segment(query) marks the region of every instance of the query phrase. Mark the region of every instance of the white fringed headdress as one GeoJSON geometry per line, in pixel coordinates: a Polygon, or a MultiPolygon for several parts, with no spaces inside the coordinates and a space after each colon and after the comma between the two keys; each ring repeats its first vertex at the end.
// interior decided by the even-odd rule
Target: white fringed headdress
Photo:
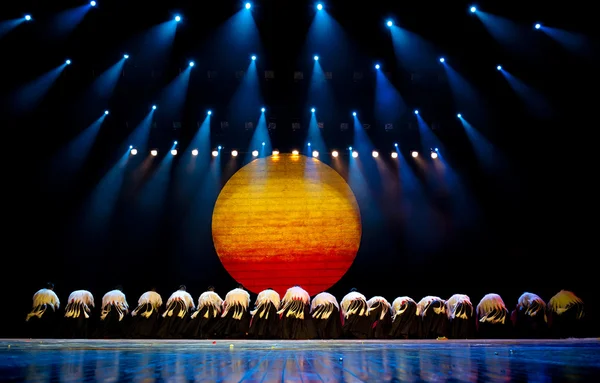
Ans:
{"type": "Polygon", "coordinates": [[[234,308],[235,312],[234,311],[233,319],[240,320],[242,317],[245,311],[247,311],[250,303],[250,294],[246,291],[239,288],[235,288],[226,294],[225,299],[223,303],[224,309],[222,314],[222,318],[226,316],[231,308],[234,308]]]}
{"type": "Polygon", "coordinates": [[[443,306],[439,307],[434,308],[434,314],[446,313],[445,301],[439,297],[435,296],[426,296],[420,300],[417,304],[417,315],[422,316],[426,315],[429,308],[432,302],[437,301],[441,301],[443,306]]]}
{"type": "Polygon", "coordinates": [[[287,317],[293,316],[299,319],[304,319],[304,306],[310,304],[310,296],[307,291],[298,286],[293,287],[289,288],[281,301],[281,308],[278,312],[279,316],[280,315],[287,311],[286,316],[287,317]]]}
{"type": "Polygon", "coordinates": [[[517,306],[523,310],[524,310],[525,314],[530,316],[534,316],[541,312],[544,314],[544,319],[547,320],[546,315],[546,304],[542,298],[535,294],[526,292],[519,297],[518,301],[517,306]]]}
{"type": "Polygon", "coordinates": [[[347,294],[341,301],[342,313],[346,319],[348,316],[356,313],[360,316],[366,316],[368,308],[366,297],[362,294],[358,292],[354,291],[347,294]],[[352,302],[356,302],[357,301],[361,303],[351,309],[352,302]]]}
{"type": "Polygon", "coordinates": [[[35,316],[39,318],[44,314],[47,307],[49,307],[54,311],[58,310],[60,306],[60,302],[57,296],[54,291],[49,289],[43,288],[36,292],[33,297],[33,302],[32,311],[26,316],[26,321],[35,316]]]}
{"type": "Polygon", "coordinates": [[[119,315],[119,321],[121,321],[126,313],[127,313],[129,308],[125,295],[122,291],[118,290],[113,290],[108,292],[103,296],[102,303],[102,307],[101,320],[104,320],[113,307],[116,309],[119,315]]]}
{"type": "Polygon", "coordinates": [[[339,312],[339,305],[336,298],[331,294],[327,292],[321,292],[315,296],[312,300],[311,305],[311,314],[313,318],[318,319],[328,319],[331,315],[336,307],[339,312]]]}
{"type": "Polygon", "coordinates": [[[172,316],[176,307],[180,308],[177,315],[180,318],[184,318],[190,309],[194,310],[195,306],[192,296],[186,291],[182,290],[177,290],[170,296],[166,304],[167,308],[165,312],[163,313],[162,317],[172,316]]]}
{"type": "Polygon", "coordinates": [[[140,315],[148,319],[163,303],[162,298],[157,292],[153,291],[148,291],[141,295],[138,301],[138,305],[136,309],[132,311],[131,315],[135,316],[139,313],[142,308],[146,308],[146,310],[140,315]],[[150,304],[150,308],[149,310],[145,307],[150,304]]]}
{"type": "Polygon", "coordinates": [[[481,300],[476,309],[478,317],[480,322],[499,323],[504,324],[506,319],[507,310],[505,305],[502,299],[498,294],[491,293],[484,296],[481,300]]]}
{"type": "Polygon", "coordinates": [[[417,305],[415,301],[411,298],[407,296],[400,296],[402,297],[398,297],[393,301],[392,306],[393,313],[392,314],[392,318],[395,319],[397,315],[401,315],[405,312],[408,307],[407,303],[412,303],[416,306],[417,305]]]}
{"type": "Polygon", "coordinates": [[[212,291],[206,291],[199,296],[198,302],[198,306],[196,311],[191,315],[191,319],[195,319],[203,308],[208,307],[208,308],[204,315],[205,318],[209,318],[210,310],[212,310],[215,317],[220,314],[222,309],[223,299],[216,293],[212,291]]]}
{"type": "MultiPolygon", "coordinates": [[[[572,292],[565,290],[561,290],[549,300],[548,305],[551,310],[558,315],[561,315],[574,305],[583,305],[583,301],[572,292]]],[[[580,319],[584,316],[584,310],[582,309],[578,312],[577,318],[580,319]]]]}
{"type": "Polygon", "coordinates": [[[255,309],[250,312],[251,316],[259,315],[259,319],[264,317],[268,320],[269,312],[270,311],[266,310],[268,304],[272,304],[275,309],[278,310],[281,304],[281,300],[279,294],[275,291],[271,289],[267,289],[260,292],[257,297],[255,303],[255,309]]]}
{"type": "Polygon", "coordinates": [[[91,310],[90,308],[95,306],[93,295],[89,291],[85,290],[76,290],[69,295],[64,317],[69,318],[78,318],[82,315],[84,315],[86,319],[89,318],[89,314],[91,310]]]}
{"type": "Polygon", "coordinates": [[[381,312],[379,320],[383,320],[388,312],[391,311],[391,304],[384,297],[378,296],[376,296],[371,298],[371,299],[367,301],[368,308],[368,312],[372,311],[373,310],[375,305],[380,304],[383,308],[381,312]]]}
{"type": "Polygon", "coordinates": [[[468,319],[472,317],[474,312],[474,308],[468,295],[462,294],[455,294],[446,301],[447,310],[447,314],[450,319],[459,318],[464,319],[468,319]],[[457,313],[457,308],[459,303],[463,306],[463,310],[458,312],[457,313]],[[464,306],[469,307],[469,312],[467,313],[464,306]]]}

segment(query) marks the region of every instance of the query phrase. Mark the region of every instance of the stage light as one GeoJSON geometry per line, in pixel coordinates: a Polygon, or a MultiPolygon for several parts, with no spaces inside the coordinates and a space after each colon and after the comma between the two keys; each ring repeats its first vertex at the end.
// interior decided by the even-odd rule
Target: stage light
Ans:
{"type": "Polygon", "coordinates": [[[91,7],[95,7],[97,5],[96,1],[91,1],[90,4],[91,7]]]}
{"type": "Polygon", "coordinates": [[[357,116],[357,113],[355,112],[352,113],[353,116],[357,116]]]}
{"type": "Polygon", "coordinates": [[[109,113],[108,109],[107,111],[106,109],[104,112],[105,115],[108,115],[109,113]]]}
{"type": "Polygon", "coordinates": [[[138,152],[137,149],[133,148],[130,150],[131,155],[137,155],[138,152]]]}
{"type": "Polygon", "coordinates": [[[239,153],[238,152],[237,150],[233,150],[231,153],[231,154],[233,157],[237,157],[239,153]]]}
{"type": "Polygon", "coordinates": [[[394,143],[394,146],[397,147],[398,147],[398,143],[394,143]]]}
{"type": "Polygon", "coordinates": [[[395,159],[396,158],[398,157],[398,153],[396,152],[392,152],[391,155],[391,157],[395,159]]]}
{"type": "Polygon", "coordinates": [[[213,150],[212,152],[212,156],[215,157],[216,157],[220,154],[219,153],[217,150],[213,150]]]}
{"type": "Polygon", "coordinates": [[[390,20],[388,20],[386,24],[388,27],[392,27],[393,26],[393,22],[390,20]]]}
{"type": "Polygon", "coordinates": [[[251,3],[246,3],[245,6],[245,8],[249,10],[251,7],[251,3]]]}
{"type": "Polygon", "coordinates": [[[317,10],[321,11],[323,9],[323,5],[320,3],[318,4],[317,5],[317,10]]]}
{"type": "Polygon", "coordinates": [[[417,115],[419,114],[419,111],[418,110],[414,110],[414,114],[417,115]]]}
{"type": "Polygon", "coordinates": [[[357,151],[353,151],[352,153],[352,157],[355,158],[359,157],[358,156],[358,152],[357,151]]]}
{"type": "Polygon", "coordinates": [[[195,62],[194,61],[190,61],[189,64],[190,67],[194,67],[195,66],[195,62]]]}
{"type": "Polygon", "coordinates": [[[417,151],[412,151],[411,154],[413,158],[417,158],[419,154],[418,153],[417,151]]]}
{"type": "Polygon", "coordinates": [[[377,151],[373,151],[372,154],[373,157],[376,158],[380,155],[379,154],[377,151]]]}
{"type": "Polygon", "coordinates": [[[155,157],[156,156],[158,155],[158,151],[154,149],[152,150],[151,150],[150,154],[155,157]]]}
{"type": "Polygon", "coordinates": [[[440,63],[444,63],[445,62],[445,58],[442,57],[439,59],[440,63]]]}
{"type": "Polygon", "coordinates": [[[273,150],[272,153],[273,156],[275,156],[279,155],[279,151],[277,150],[273,150]]]}
{"type": "Polygon", "coordinates": [[[198,151],[197,149],[193,149],[191,153],[193,156],[197,156],[198,155],[198,151]]]}
{"type": "Polygon", "coordinates": [[[438,158],[438,154],[435,152],[431,152],[431,157],[432,159],[436,159],[438,158]]]}
{"type": "Polygon", "coordinates": [[[316,55],[312,58],[316,61],[318,61],[319,60],[319,56],[317,55],[316,55]]]}
{"type": "Polygon", "coordinates": [[[152,110],[156,110],[157,108],[156,104],[155,106],[154,104],[152,107],[152,110]]]}
{"type": "Polygon", "coordinates": [[[377,70],[380,69],[380,64],[376,64],[375,66],[375,70],[376,68],[377,70]]]}
{"type": "Polygon", "coordinates": [[[534,25],[535,30],[536,29],[540,29],[541,28],[541,24],[537,23],[534,25]]]}
{"type": "Polygon", "coordinates": [[[499,65],[495,68],[499,71],[503,70],[502,69],[502,66],[499,65]]]}
{"type": "Polygon", "coordinates": [[[212,111],[210,110],[208,110],[207,113],[207,115],[210,115],[208,116],[212,115],[212,111]]]}
{"type": "Polygon", "coordinates": [[[293,150],[292,153],[294,155],[299,155],[299,151],[297,150],[293,150]]]}
{"type": "Polygon", "coordinates": [[[174,19],[176,22],[180,22],[181,20],[181,16],[177,15],[176,15],[174,19]]]}
{"type": "Polygon", "coordinates": [[[263,143],[260,145],[265,146],[265,142],[261,142],[263,143]]]}
{"type": "Polygon", "coordinates": [[[350,151],[354,150],[353,149],[351,145],[348,149],[350,151]]]}
{"type": "Polygon", "coordinates": [[[459,114],[457,114],[457,118],[460,118],[458,119],[462,118],[462,116],[459,112],[459,114]]]}
{"type": "Polygon", "coordinates": [[[255,61],[257,57],[254,55],[252,55],[251,58],[252,61],[255,61]]]}
{"type": "Polygon", "coordinates": [[[475,13],[477,10],[478,9],[474,6],[472,6],[471,8],[470,6],[470,11],[471,13],[475,13]]]}
{"type": "Polygon", "coordinates": [[[254,150],[253,152],[252,150],[252,155],[253,157],[257,157],[259,154],[258,150],[254,150]]]}
{"type": "Polygon", "coordinates": [[[123,57],[125,59],[129,59],[129,55],[128,54],[124,54],[123,57]]]}
{"type": "Polygon", "coordinates": [[[316,158],[319,156],[319,152],[315,150],[315,151],[312,152],[312,156],[316,158]]]}
{"type": "Polygon", "coordinates": [[[334,151],[336,150],[332,151],[332,153],[331,153],[333,157],[337,158],[339,154],[338,151],[334,151]]]}
{"type": "Polygon", "coordinates": [[[178,141],[174,141],[174,143],[172,144],[177,145],[178,143],[178,141]]]}
{"type": "Polygon", "coordinates": [[[72,63],[70,59],[67,59],[65,62],[66,65],[71,65],[71,63],[72,63]]]}
{"type": "Polygon", "coordinates": [[[223,147],[219,145],[217,148],[219,150],[223,149],[221,148],[223,147]]]}
{"type": "MultiPolygon", "coordinates": [[[[263,112],[263,113],[267,110],[264,108],[265,107],[261,108],[261,112],[263,112]]],[[[264,146],[264,143],[263,144],[264,146]]]]}
{"type": "Polygon", "coordinates": [[[176,149],[172,149],[170,152],[172,156],[173,154],[173,156],[177,155],[178,151],[176,149]]]}
{"type": "Polygon", "coordinates": [[[316,111],[315,107],[314,109],[313,107],[311,110],[312,113],[315,113],[316,111]]]}
{"type": "Polygon", "coordinates": [[[307,146],[310,147],[311,145],[310,141],[309,143],[308,141],[307,146]]]}
{"type": "Polygon", "coordinates": [[[30,15],[25,15],[24,18],[26,21],[30,21],[32,20],[32,16],[30,15]]]}

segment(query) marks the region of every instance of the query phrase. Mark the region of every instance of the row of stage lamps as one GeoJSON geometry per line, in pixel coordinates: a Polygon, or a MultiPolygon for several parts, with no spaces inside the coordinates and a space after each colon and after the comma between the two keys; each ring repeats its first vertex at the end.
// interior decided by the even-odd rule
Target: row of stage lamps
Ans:
{"type": "MultiPolygon", "coordinates": [[[[430,151],[430,157],[436,160],[439,156],[437,147],[430,151]]],[[[221,154],[222,147],[219,147],[211,152],[212,157],[217,157],[221,154]]],[[[353,158],[357,158],[359,155],[358,151],[353,150],[351,146],[348,150],[353,158]]],[[[130,154],[134,156],[140,152],[137,149],[130,145],[130,154]]],[[[329,154],[334,158],[338,158],[340,154],[338,150],[334,150],[329,154]]],[[[158,150],[153,148],[150,152],[150,156],[158,156],[158,150]]],[[[231,150],[231,157],[237,157],[240,153],[236,150],[231,150]]],[[[390,157],[396,159],[399,155],[397,151],[395,151],[390,153],[390,157]]],[[[412,151],[410,155],[414,158],[419,157],[419,151],[412,151]]],[[[174,148],[170,150],[170,154],[174,156],[178,155],[178,150],[174,148]]],[[[313,158],[318,158],[320,154],[317,150],[311,152],[313,158]]],[[[374,150],[371,154],[373,158],[377,158],[380,156],[379,152],[374,150]]],[[[251,151],[252,157],[257,157],[260,155],[258,150],[251,151]]],[[[192,156],[198,156],[199,154],[198,148],[191,151],[192,156]]],[[[278,156],[281,152],[277,150],[272,150],[272,156],[278,156]]],[[[294,150],[290,153],[294,156],[300,155],[299,150],[294,150]]]]}

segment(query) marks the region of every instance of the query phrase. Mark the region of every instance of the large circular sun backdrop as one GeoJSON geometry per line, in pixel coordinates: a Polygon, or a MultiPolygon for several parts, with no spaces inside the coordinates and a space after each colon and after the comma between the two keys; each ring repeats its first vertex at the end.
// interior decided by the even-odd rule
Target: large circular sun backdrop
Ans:
{"type": "Polygon", "coordinates": [[[328,289],[344,275],[353,263],[360,245],[362,230],[359,208],[355,196],[346,181],[334,170],[319,160],[301,155],[282,154],[254,160],[236,172],[222,189],[215,204],[212,220],[212,233],[216,251],[223,265],[233,278],[251,291],[257,293],[267,288],[272,288],[282,294],[291,286],[299,285],[313,295],[328,289]]]}

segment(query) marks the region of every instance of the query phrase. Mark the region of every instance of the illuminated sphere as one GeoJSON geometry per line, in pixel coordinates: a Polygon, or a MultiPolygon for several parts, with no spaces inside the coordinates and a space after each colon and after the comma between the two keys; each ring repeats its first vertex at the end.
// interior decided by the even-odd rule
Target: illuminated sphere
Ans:
{"type": "Polygon", "coordinates": [[[397,158],[398,156],[397,152],[392,152],[391,155],[392,158],[397,158]]]}
{"type": "Polygon", "coordinates": [[[335,149],[332,153],[333,158],[334,157],[338,157],[339,154],[337,150],[336,152],[335,149]]]}
{"type": "Polygon", "coordinates": [[[191,153],[193,156],[197,156],[199,152],[198,151],[197,149],[193,149],[191,153]]]}
{"type": "Polygon", "coordinates": [[[352,157],[355,158],[359,157],[358,156],[358,152],[354,151],[352,153],[352,157]]]}
{"type": "Polygon", "coordinates": [[[438,158],[438,154],[436,152],[432,152],[431,154],[431,158],[434,159],[438,158]]]}
{"type": "Polygon", "coordinates": [[[297,150],[293,150],[292,153],[294,155],[299,155],[299,151],[297,150]]]}
{"type": "Polygon", "coordinates": [[[215,248],[220,260],[233,279],[255,294],[271,286],[282,295],[290,286],[299,285],[313,295],[328,289],[341,279],[351,266],[359,248],[362,232],[360,212],[355,196],[346,181],[336,171],[317,159],[301,155],[282,154],[254,160],[235,173],[222,189],[215,204],[212,219],[212,234],[215,248]]]}
{"type": "Polygon", "coordinates": [[[315,150],[315,151],[312,152],[312,156],[316,158],[317,157],[319,156],[319,152],[315,150]]]}
{"type": "Polygon", "coordinates": [[[257,157],[259,154],[260,153],[256,150],[255,149],[252,153],[252,156],[257,157]]]}
{"type": "Polygon", "coordinates": [[[133,155],[137,155],[138,152],[137,149],[134,148],[130,150],[130,153],[133,155]]]}
{"type": "Polygon", "coordinates": [[[411,154],[413,158],[419,157],[418,156],[418,152],[414,151],[411,153],[411,154]]]}
{"type": "Polygon", "coordinates": [[[177,155],[178,151],[176,149],[172,149],[170,152],[172,156],[173,154],[173,156],[177,155]]]}
{"type": "Polygon", "coordinates": [[[213,150],[215,151],[212,151],[212,155],[213,157],[217,157],[219,153],[217,150],[213,150]]]}
{"type": "Polygon", "coordinates": [[[373,151],[372,154],[373,157],[376,158],[380,155],[379,154],[377,151],[373,151]]]}
{"type": "Polygon", "coordinates": [[[152,156],[157,156],[158,152],[157,150],[151,150],[151,152],[150,152],[152,156]]]}
{"type": "Polygon", "coordinates": [[[238,155],[238,151],[237,150],[233,150],[231,153],[232,156],[236,157],[238,155]]]}

